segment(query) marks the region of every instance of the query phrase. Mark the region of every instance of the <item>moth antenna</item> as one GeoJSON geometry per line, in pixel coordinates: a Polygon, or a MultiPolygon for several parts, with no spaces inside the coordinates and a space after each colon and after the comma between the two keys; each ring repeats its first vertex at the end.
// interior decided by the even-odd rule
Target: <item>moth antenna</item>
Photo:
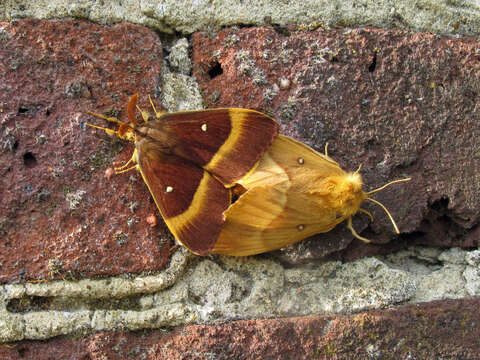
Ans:
{"type": "Polygon", "coordinates": [[[371,222],[375,221],[374,220],[374,218],[372,214],[368,211],[364,209],[360,208],[359,207],[358,211],[368,215],[370,218],[371,222]]]}
{"type": "Polygon", "coordinates": [[[386,213],[391,221],[397,234],[400,234],[399,230],[392,216],[388,210],[383,204],[376,200],[369,197],[367,197],[366,200],[368,200],[378,205],[383,208],[386,213]]]}
{"type": "Polygon", "coordinates": [[[112,117],[108,117],[104,115],[90,111],[88,111],[88,114],[104,120],[107,121],[116,123],[120,125],[118,130],[114,130],[99,126],[87,123],[85,124],[88,126],[104,131],[111,136],[116,134],[120,138],[129,140],[130,141],[134,141],[128,137],[125,136],[125,135],[129,129],[135,132],[135,128],[127,124],[122,122],[116,118],[112,117]]]}
{"type": "Polygon", "coordinates": [[[108,135],[112,136],[116,134],[118,135],[118,132],[114,130],[107,128],[95,125],[88,123],[86,123],[86,125],[91,127],[94,128],[105,131],[108,135]]]}
{"type": "Polygon", "coordinates": [[[87,113],[98,118],[102,119],[106,121],[117,123],[117,124],[121,125],[124,123],[122,122],[116,118],[112,117],[108,117],[104,115],[90,111],[87,112],[87,113]]]}
{"type": "Polygon", "coordinates": [[[135,110],[138,97],[138,93],[134,93],[130,98],[127,107],[127,112],[128,118],[131,124],[135,127],[136,123],[135,114],[135,110]]]}
{"type": "Polygon", "coordinates": [[[325,145],[325,151],[324,149],[325,153],[325,156],[329,157],[328,156],[328,147],[329,143],[327,141],[325,145]]]}
{"type": "Polygon", "coordinates": [[[149,96],[149,100],[153,110],[154,110],[156,118],[160,118],[165,112],[166,114],[166,111],[162,109],[163,110],[157,111],[152,99],[150,95],[149,96]]]}
{"type": "Polygon", "coordinates": [[[353,236],[360,240],[364,241],[365,242],[370,243],[370,240],[359,235],[354,229],[352,223],[352,217],[349,217],[347,222],[347,226],[350,230],[353,236]]]}
{"type": "Polygon", "coordinates": [[[408,178],[395,180],[388,183],[376,189],[372,190],[368,192],[365,193],[368,195],[370,195],[377,192],[381,191],[389,186],[397,183],[410,181],[412,178],[410,177],[408,178]]]}
{"type": "Polygon", "coordinates": [[[150,117],[150,113],[149,115],[148,111],[143,110],[137,105],[136,104],[136,108],[140,111],[142,118],[145,123],[147,123],[150,117]]]}
{"type": "Polygon", "coordinates": [[[360,169],[361,171],[362,165],[361,163],[358,168],[354,173],[355,174],[359,173],[360,169]]]}

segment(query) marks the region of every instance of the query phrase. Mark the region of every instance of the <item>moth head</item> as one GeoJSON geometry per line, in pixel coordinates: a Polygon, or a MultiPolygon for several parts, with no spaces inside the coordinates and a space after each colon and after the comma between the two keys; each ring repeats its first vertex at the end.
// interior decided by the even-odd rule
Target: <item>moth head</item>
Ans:
{"type": "MultiPolygon", "coordinates": [[[[89,114],[107,121],[112,122],[119,124],[119,128],[115,130],[87,123],[86,125],[94,128],[99,129],[104,131],[111,136],[116,135],[120,138],[126,140],[134,142],[135,140],[135,136],[137,123],[134,115],[138,94],[136,93],[130,97],[127,107],[127,111],[129,122],[127,123],[122,122],[114,117],[108,117],[104,115],[89,111],[89,114]]],[[[144,115],[142,111],[142,118],[144,115]]]]}
{"type": "Polygon", "coordinates": [[[322,185],[315,192],[322,197],[326,195],[328,196],[328,203],[330,207],[341,211],[341,217],[345,219],[352,216],[356,213],[367,196],[362,188],[363,184],[361,175],[357,172],[353,173],[344,173],[342,174],[329,176],[319,183],[322,185]]]}
{"type": "MultiPolygon", "coordinates": [[[[391,185],[402,182],[410,181],[412,178],[405,178],[392,181],[376,189],[372,190],[368,192],[363,192],[363,190],[360,190],[363,195],[362,201],[367,200],[372,202],[380,206],[385,212],[391,221],[396,233],[399,234],[399,230],[392,216],[388,210],[383,204],[376,200],[370,197],[370,195],[383,190],[391,185]]],[[[352,218],[353,214],[347,218],[347,226],[355,237],[365,242],[370,242],[370,240],[359,235],[354,229],[352,223],[352,218]]],[[[346,179],[351,178],[351,182],[355,183],[356,176],[359,176],[360,181],[359,185],[362,186],[361,178],[359,173],[360,168],[354,173],[350,173],[345,176],[346,179]]],[[[373,215],[368,211],[364,209],[360,208],[361,202],[356,209],[355,213],[357,212],[361,212],[366,214],[370,217],[372,221],[374,220],[373,215]]]]}
{"type": "Polygon", "coordinates": [[[342,182],[339,184],[340,190],[343,194],[345,200],[349,207],[359,209],[360,205],[365,199],[366,195],[362,188],[363,186],[363,181],[361,176],[358,171],[353,173],[348,173],[342,178],[342,182]]]}

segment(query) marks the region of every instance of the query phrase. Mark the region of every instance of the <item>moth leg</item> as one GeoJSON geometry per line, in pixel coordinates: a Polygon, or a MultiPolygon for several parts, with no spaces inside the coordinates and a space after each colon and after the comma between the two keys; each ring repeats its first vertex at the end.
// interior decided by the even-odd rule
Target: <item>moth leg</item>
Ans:
{"type": "Polygon", "coordinates": [[[347,226],[350,230],[353,236],[360,240],[361,240],[367,243],[370,243],[370,240],[359,235],[354,229],[352,225],[352,219],[353,218],[349,217],[347,222],[347,226]]]}
{"type": "Polygon", "coordinates": [[[134,168],[138,168],[136,164],[133,166],[127,169],[126,169],[132,162],[135,163],[136,163],[136,148],[133,153],[131,158],[123,165],[119,167],[114,168],[115,173],[118,174],[124,173],[134,169],[134,168]]]}
{"type": "Polygon", "coordinates": [[[133,162],[133,157],[129,160],[123,165],[119,167],[114,168],[114,169],[117,174],[119,170],[120,171],[124,169],[133,162]]]}
{"type": "Polygon", "coordinates": [[[153,110],[155,113],[156,118],[160,118],[161,116],[167,112],[162,106],[159,111],[157,111],[155,106],[152,100],[150,94],[149,96],[149,100],[153,110]]]}
{"type": "Polygon", "coordinates": [[[135,165],[129,168],[123,170],[119,170],[115,169],[115,173],[118,174],[120,174],[128,172],[135,169],[138,169],[138,165],[136,163],[135,165]]]}

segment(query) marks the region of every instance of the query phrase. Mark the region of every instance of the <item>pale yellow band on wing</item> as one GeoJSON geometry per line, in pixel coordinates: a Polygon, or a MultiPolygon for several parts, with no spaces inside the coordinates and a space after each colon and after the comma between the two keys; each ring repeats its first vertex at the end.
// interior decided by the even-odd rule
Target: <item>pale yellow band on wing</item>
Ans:
{"type": "Polygon", "coordinates": [[[181,234],[184,229],[203,211],[205,206],[207,203],[208,181],[209,183],[210,175],[205,171],[201,180],[198,186],[190,205],[186,211],[176,216],[169,218],[165,218],[166,223],[169,225],[169,228],[179,242],[183,244],[181,240],[182,239],[181,234]]]}
{"type": "Polygon", "coordinates": [[[214,173],[214,169],[218,166],[221,161],[226,159],[228,157],[226,155],[232,152],[232,150],[238,142],[240,138],[242,133],[241,131],[244,120],[252,110],[242,109],[229,109],[229,112],[231,127],[230,133],[228,137],[208,163],[203,167],[208,171],[214,173]]]}
{"type": "Polygon", "coordinates": [[[162,209],[156,197],[144,175],[140,166],[136,167],[140,172],[144,181],[153,197],[157,207],[166,223],[169,229],[177,240],[185,247],[186,247],[181,240],[181,236],[180,235],[182,231],[202,210],[206,203],[208,187],[208,183],[210,175],[205,171],[188,209],[181,214],[170,218],[166,218],[161,209],[162,209]]]}
{"type": "MultiPolygon", "coordinates": [[[[257,163],[251,171],[238,181],[238,183],[247,189],[258,186],[272,186],[278,183],[285,182],[290,180],[288,175],[282,167],[276,162],[273,159],[270,155],[270,151],[267,151],[263,156],[257,163]]],[[[275,147],[276,142],[274,142],[271,148],[275,147]]]]}

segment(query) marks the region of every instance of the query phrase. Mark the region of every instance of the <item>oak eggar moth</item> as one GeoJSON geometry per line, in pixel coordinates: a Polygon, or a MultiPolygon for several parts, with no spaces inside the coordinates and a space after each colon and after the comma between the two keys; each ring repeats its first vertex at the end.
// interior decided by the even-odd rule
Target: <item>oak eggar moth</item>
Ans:
{"type": "Polygon", "coordinates": [[[225,219],[224,212],[231,203],[231,187],[252,171],[266,150],[272,143],[278,132],[278,126],[274,119],[258,111],[234,108],[223,108],[169,113],[157,111],[150,98],[155,117],[151,120],[148,112],[140,110],[136,105],[138,95],[134,94],[130,99],[127,108],[129,123],[122,123],[118,119],[91,112],[89,114],[120,125],[117,131],[89,124],[88,125],[124,139],[134,142],[135,149],[130,160],[121,167],[115,169],[116,174],[135,169],[139,171],[169,229],[181,244],[196,254],[203,255],[210,253],[219,235],[225,219]],[[143,122],[137,123],[134,113],[136,108],[141,111],[143,122]]]}
{"type": "Polygon", "coordinates": [[[384,208],[398,233],[398,229],[388,210],[381,204],[368,196],[392,184],[411,179],[403,179],[394,181],[378,189],[365,193],[362,188],[363,184],[359,171],[348,173],[341,169],[339,165],[326,154],[321,154],[303,144],[285,136],[279,135],[264,155],[253,173],[238,182],[246,191],[225,212],[226,220],[212,253],[240,256],[253,255],[281,248],[315,234],[329,231],[344,220],[354,236],[364,241],[370,241],[357,234],[352,226],[351,217],[359,211],[366,213],[373,219],[369,212],[360,208],[361,204],[366,200],[373,201],[384,208]]]}

